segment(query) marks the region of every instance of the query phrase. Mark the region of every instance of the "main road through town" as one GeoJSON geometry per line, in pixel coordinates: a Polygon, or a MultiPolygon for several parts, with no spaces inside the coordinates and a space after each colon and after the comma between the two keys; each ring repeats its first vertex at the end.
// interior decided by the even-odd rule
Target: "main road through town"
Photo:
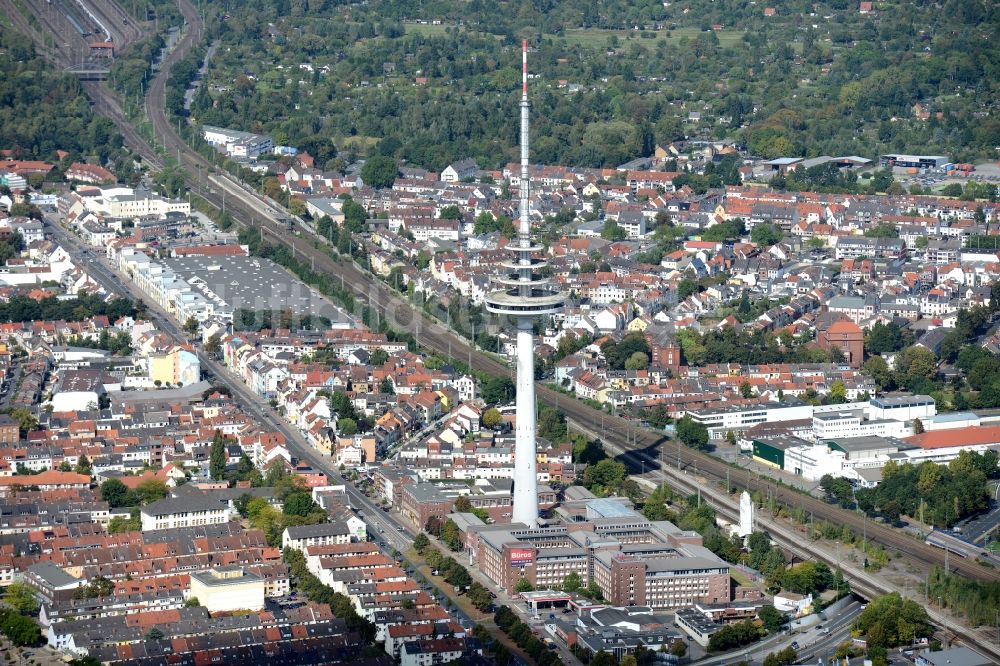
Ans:
{"type": "MultiPolygon", "coordinates": [[[[343,486],[352,507],[359,510],[359,517],[365,522],[371,539],[382,547],[387,555],[396,550],[402,559],[409,561],[413,541],[412,526],[383,510],[342,476],[329,458],[320,454],[306,442],[301,433],[274,411],[268,401],[252,392],[238,376],[198,347],[197,352],[203,368],[213,375],[215,383],[227,387],[237,401],[264,425],[284,435],[290,451],[301,460],[305,461],[327,474],[332,483],[343,486]]],[[[161,331],[172,337],[179,343],[188,343],[188,339],[175,320],[156,304],[143,299],[143,295],[125,275],[120,274],[111,262],[102,254],[97,253],[59,223],[56,215],[46,216],[47,229],[57,240],[87,271],[95,281],[111,293],[143,300],[151,318],[161,331]]],[[[428,578],[422,587],[442,602],[447,598],[455,600],[457,592],[445,584],[438,584],[428,578]]],[[[475,621],[464,612],[458,603],[454,603],[450,611],[464,627],[471,628],[475,621]]],[[[580,666],[580,662],[566,648],[560,648],[565,664],[580,666]]],[[[519,665],[525,664],[521,658],[516,658],[519,665]]]]}

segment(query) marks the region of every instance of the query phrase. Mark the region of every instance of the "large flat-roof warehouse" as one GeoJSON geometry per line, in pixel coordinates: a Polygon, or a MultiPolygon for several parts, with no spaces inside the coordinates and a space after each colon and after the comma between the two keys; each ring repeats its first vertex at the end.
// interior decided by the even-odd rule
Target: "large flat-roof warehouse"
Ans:
{"type": "Polygon", "coordinates": [[[230,306],[233,311],[240,309],[281,311],[288,310],[298,315],[316,315],[329,318],[333,325],[352,325],[353,321],[348,315],[317,291],[300,281],[280,266],[266,259],[255,257],[233,256],[219,257],[191,256],[161,260],[165,265],[195,289],[204,293],[210,298],[217,297],[230,306]]]}

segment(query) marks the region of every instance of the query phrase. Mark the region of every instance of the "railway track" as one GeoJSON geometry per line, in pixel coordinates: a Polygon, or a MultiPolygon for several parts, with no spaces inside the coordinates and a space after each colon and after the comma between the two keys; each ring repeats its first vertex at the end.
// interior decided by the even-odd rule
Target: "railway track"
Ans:
{"type": "MultiPolygon", "coordinates": [[[[841,569],[853,592],[869,600],[885,592],[885,587],[880,580],[852,561],[843,559],[839,545],[836,550],[820,551],[809,547],[810,539],[801,528],[773,519],[766,530],[773,541],[795,559],[802,561],[815,559],[825,561],[833,570],[841,569]]],[[[738,498],[722,490],[723,484],[719,483],[719,492],[704,493],[704,483],[699,478],[700,469],[692,473],[664,464],[641,451],[625,450],[612,445],[611,452],[619,454],[620,459],[628,460],[633,466],[643,465],[657,483],[667,482],[676,490],[689,496],[698,494],[702,501],[713,507],[718,515],[736,525],[739,521],[740,511],[738,498]]],[[[950,642],[958,638],[988,653],[995,659],[1000,660],[1000,645],[995,642],[995,629],[984,627],[968,627],[957,623],[942,609],[933,607],[928,604],[926,609],[933,622],[945,632],[945,638],[950,642]]],[[[598,432],[590,431],[592,435],[600,436],[598,432]]]]}

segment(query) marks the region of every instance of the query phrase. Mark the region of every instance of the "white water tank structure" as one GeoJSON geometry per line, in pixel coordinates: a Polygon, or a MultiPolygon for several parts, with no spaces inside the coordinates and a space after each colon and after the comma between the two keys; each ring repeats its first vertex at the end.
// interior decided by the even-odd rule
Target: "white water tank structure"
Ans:
{"type": "Polygon", "coordinates": [[[750,535],[753,531],[755,507],[749,493],[745,491],[741,494],[740,501],[740,516],[737,534],[740,538],[745,538],[750,535]]]}

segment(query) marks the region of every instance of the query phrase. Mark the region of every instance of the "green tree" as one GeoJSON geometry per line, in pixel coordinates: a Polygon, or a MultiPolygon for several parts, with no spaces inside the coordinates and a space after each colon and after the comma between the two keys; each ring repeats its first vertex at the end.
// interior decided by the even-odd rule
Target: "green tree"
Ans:
{"type": "Polygon", "coordinates": [[[709,435],[707,427],[703,424],[694,421],[689,415],[685,415],[676,423],[676,436],[686,445],[694,449],[703,450],[707,448],[709,440],[709,435]]]}
{"type": "Polygon", "coordinates": [[[3,597],[4,602],[22,615],[35,615],[39,609],[39,603],[32,588],[23,583],[16,582],[9,585],[4,592],[3,597]]]}
{"type": "Polygon", "coordinates": [[[627,359],[624,366],[626,370],[634,371],[637,370],[644,369],[648,366],[649,358],[646,353],[640,351],[636,351],[627,359]]]}
{"type": "Polygon", "coordinates": [[[795,649],[791,647],[787,647],[777,652],[768,654],[765,658],[763,664],[765,666],[785,666],[796,663],[798,654],[795,649]]]}
{"type": "Polygon", "coordinates": [[[540,436],[552,442],[559,442],[566,438],[568,432],[566,423],[565,414],[560,410],[543,406],[539,411],[537,429],[540,436]]]}
{"type": "Polygon", "coordinates": [[[502,421],[502,415],[500,411],[495,408],[490,408],[483,413],[482,422],[484,427],[492,429],[499,425],[502,421]]]}
{"type": "Polygon", "coordinates": [[[204,347],[206,353],[214,355],[221,353],[221,338],[217,335],[213,335],[205,342],[204,347]]]}
{"type": "Polygon", "coordinates": [[[141,520],[137,513],[135,516],[128,518],[121,516],[114,516],[109,522],[107,530],[108,534],[116,534],[126,532],[135,532],[141,530],[141,520]]]}
{"type": "Polygon", "coordinates": [[[108,503],[109,507],[115,508],[127,505],[131,497],[130,491],[124,483],[117,479],[109,479],[100,485],[100,491],[101,499],[108,503]]]}
{"type": "Polygon", "coordinates": [[[283,504],[282,511],[285,515],[305,517],[314,511],[318,510],[319,506],[314,502],[310,493],[303,491],[300,491],[291,493],[285,497],[283,504]]]}
{"type": "Polygon", "coordinates": [[[41,640],[41,634],[39,626],[33,621],[22,615],[11,612],[0,613],[0,632],[7,636],[15,646],[33,646],[38,644],[41,640]]]}
{"type": "Polygon", "coordinates": [[[873,648],[893,648],[902,645],[909,645],[916,638],[929,637],[933,634],[934,628],[924,608],[914,601],[902,598],[897,592],[873,598],[854,622],[853,629],[865,637],[869,651],[873,648]]]}
{"type": "Polygon", "coordinates": [[[899,234],[898,229],[894,224],[883,223],[866,229],[864,233],[865,237],[880,238],[898,238],[899,234]]]}
{"type": "Polygon", "coordinates": [[[751,241],[761,247],[769,247],[781,241],[783,234],[780,228],[769,223],[755,225],[751,233],[751,241]]]}
{"type": "Polygon", "coordinates": [[[352,436],[358,432],[358,423],[354,419],[348,418],[340,418],[337,422],[337,429],[339,434],[345,436],[352,436]]]}
{"type": "Polygon", "coordinates": [[[897,377],[901,377],[901,383],[912,390],[915,386],[919,386],[918,382],[924,382],[935,379],[937,372],[937,360],[933,352],[921,346],[912,346],[905,349],[897,355],[896,360],[897,377]]]}
{"type": "Polygon", "coordinates": [[[756,642],[762,635],[763,629],[748,619],[747,621],[739,622],[725,625],[710,637],[709,644],[709,650],[713,652],[733,649],[756,642]]]}
{"type": "Polygon", "coordinates": [[[682,301],[686,299],[691,295],[700,292],[701,286],[695,281],[689,278],[684,278],[677,284],[677,294],[678,300],[682,301]]]}
{"type": "Polygon", "coordinates": [[[842,380],[836,380],[830,385],[829,400],[830,404],[843,404],[846,400],[846,388],[842,380]]]}
{"type": "Polygon", "coordinates": [[[342,391],[335,391],[330,398],[330,408],[341,418],[348,418],[357,420],[357,414],[354,406],[349,397],[342,391]]]}
{"type": "Polygon", "coordinates": [[[605,495],[620,490],[628,475],[627,467],[623,463],[606,457],[595,464],[588,465],[584,471],[583,482],[585,486],[597,495],[605,495]]]}
{"type": "Polygon", "coordinates": [[[361,177],[365,184],[377,189],[387,188],[392,186],[398,174],[398,165],[393,157],[378,155],[369,158],[365,163],[361,171],[361,177]]]}
{"type": "Polygon", "coordinates": [[[608,219],[605,223],[601,235],[603,239],[615,241],[624,239],[627,235],[625,229],[619,226],[616,220],[612,219],[608,219]]]}
{"type": "Polygon", "coordinates": [[[224,480],[228,455],[226,441],[221,432],[216,429],[210,449],[209,469],[210,475],[214,480],[219,481],[224,480]]]}
{"type": "Polygon", "coordinates": [[[75,467],[74,466],[74,471],[79,474],[91,475],[92,471],[91,463],[87,456],[83,454],[81,454],[75,467]]]}
{"type": "Polygon", "coordinates": [[[472,582],[467,592],[467,596],[472,604],[481,612],[486,612],[493,602],[492,593],[484,586],[477,582],[472,582]]]}
{"type": "Polygon", "coordinates": [[[442,526],[440,537],[442,542],[453,552],[459,552],[462,548],[462,544],[460,532],[455,522],[448,518],[442,526]]]}
{"type": "Polygon", "coordinates": [[[895,352],[900,350],[904,347],[906,342],[902,329],[896,324],[892,322],[885,324],[881,322],[876,322],[865,337],[864,343],[865,351],[869,354],[882,354],[895,352]]]}
{"type": "Polygon", "coordinates": [[[515,393],[514,382],[508,377],[503,376],[499,377],[491,377],[484,382],[481,398],[488,404],[500,404],[508,402],[514,397],[515,393]]]}
{"type": "Polygon", "coordinates": [[[784,614],[779,611],[771,604],[763,605],[758,613],[758,618],[760,619],[768,633],[777,633],[781,628],[785,620],[784,614]]]}
{"type": "Polygon", "coordinates": [[[574,571],[567,575],[564,579],[562,585],[563,592],[564,591],[571,594],[579,593],[583,588],[582,580],[580,574],[574,571]]]}
{"type": "Polygon", "coordinates": [[[514,591],[519,594],[525,592],[529,592],[534,590],[534,587],[528,579],[522,576],[518,581],[515,587],[514,591]]]}
{"type": "Polygon", "coordinates": [[[643,353],[647,361],[650,356],[650,347],[642,333],[629,333],[619,342],[608,341],[601,346],[601,351],[609,365],[612,369],[619,370],[624,369],[627,361],[632,358],[635,353],[643,353]]]}
{"type": "Polygon", "coordinates": [[[457,563],[449,569],[448,574],[445,579],[457,589],[462,590],[467,587],[471,586],[472,582],[471,576],[465,567],[457,563]]]}
{"type": "Polygon", "coordinates": [[[891,389],[895,383],[894,375],[887,363],[881,356],[872,356],[863,363],[862,372],[873,379],[879,391],[891,389]]]}
{"type": "Polygon", "coordinates": [[[38,419],[28,408],[21,407],[11,409],[8,413],[19,425],[20,436],[23,438],[29,433],[37,429],[38,425],[38,419]]]}
{"type": "Polygon", "coordinates": [[[165,482],[156,478],[151,478],[144,481],[137,486],[135,490],[135,495],[141,504],[147,504],[166,497],[168,493],[168,488],[165,482]]]}
{"type": "Polygon", "coordinates": [[[338,242],[338,251],[342,254],[350,254],[351,248],[351,241],[350,234],[363,232],[365,228],[365,223],[368,217],[368,212],[363,206],[354,201],[350,196],[343,198],[342,211],[344,215],[344,230],[350,233],[341,233],[338,242]]]}
{"type": "Polygon", "coordinates": [[[616,661],[613,655],[603,650],[600,650],[595,654],[590,662],[590,666],[616,666],[616,661]]]}
{"type": "Polygon", "coordinates": [[[191,316],[183,323],[183,330],[190,335],[193,335],[197,333],[200,327],[198,320],[195,317],[191,316]]]}
{"type": "Polygon", "coordinates": [[[424,532],[420,532],[413,540],[413,547],[416,552],[422,553],[425,548],[427,548],[430,542],[427,536],[424,532]]]}

